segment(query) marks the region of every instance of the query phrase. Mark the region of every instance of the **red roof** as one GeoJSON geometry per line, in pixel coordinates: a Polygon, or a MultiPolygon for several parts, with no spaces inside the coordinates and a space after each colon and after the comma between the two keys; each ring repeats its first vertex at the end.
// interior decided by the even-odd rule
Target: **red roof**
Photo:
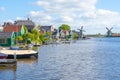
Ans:
{"type": "Polygon", "coordinates": [[[22,27],[23,26],[13,25],[6,25],[5,27],[4,25],[3,32],[20,32],[22,27]]]}

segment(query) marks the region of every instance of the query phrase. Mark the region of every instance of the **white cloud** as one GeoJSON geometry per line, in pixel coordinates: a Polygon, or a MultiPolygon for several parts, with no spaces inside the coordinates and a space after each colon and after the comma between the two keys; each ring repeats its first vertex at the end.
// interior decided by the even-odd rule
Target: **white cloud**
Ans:
{"type": "Polygon", "coordinates": [[[105,30],[106,31],[105,27],[110,26],[112,27],[116,26],[120,26],[120,14],[118,12],[102,9],[98,9],[96,8],[97,0],[68,0],[70,1],[66,0],[50,0],[52,1],[46,0],[40,0],[34,3],[36,4],[36,5],[43,9],[43,11],[31,11],[29,12],[29,16],[34,19],[38,20],[39,23],[44,24],[48,23],[49,24],[57,25],[57,26],[63,23],[67,23],[67,24],[71,25],[72,29],[76,29],[80,27],[81,25],[85,26],[88,30],[88,31],[85,32],[91,33],[89,32],[93,33],[90,31],[89,30],[93,29],[98,29],[96,30],[92,30],[97,32],[99,33],[100,28],[104,34],[105,30]]]}

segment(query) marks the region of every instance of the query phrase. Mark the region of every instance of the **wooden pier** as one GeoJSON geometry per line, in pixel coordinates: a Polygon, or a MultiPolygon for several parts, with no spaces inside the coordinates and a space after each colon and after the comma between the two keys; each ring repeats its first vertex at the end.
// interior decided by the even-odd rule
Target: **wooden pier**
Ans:
{"type": "Polygon", "coordinates": [[[0,67],[12,67],[17,65],[17,63],[16,59],[0,59],[0,67]]]}
{"type": "Polygon", "coordinates": [[[7,59],[14,59],[14,54],[16,58],[16,59],[27,58],[38,58],[38,52],[33,50],[1,50],[1,52],[8,55],[7,59]]]}

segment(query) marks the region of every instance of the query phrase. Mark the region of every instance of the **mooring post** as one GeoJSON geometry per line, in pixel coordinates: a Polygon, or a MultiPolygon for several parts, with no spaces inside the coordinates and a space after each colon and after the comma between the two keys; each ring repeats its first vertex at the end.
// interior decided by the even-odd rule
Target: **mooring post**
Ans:
{"type": "Polygon", "coordinates": [[[14,59],[16,62],[16,52],[14,52],[14,59]]]}

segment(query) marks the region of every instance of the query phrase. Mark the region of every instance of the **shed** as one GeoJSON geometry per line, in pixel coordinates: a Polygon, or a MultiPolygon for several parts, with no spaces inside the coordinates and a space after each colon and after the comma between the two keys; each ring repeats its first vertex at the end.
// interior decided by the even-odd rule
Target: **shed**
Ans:
{"type": "Polygon", "coordinates": [[[13,32],[0,32],[0,46],[14,46],[15,44],[15,33],[13,32]]]}

